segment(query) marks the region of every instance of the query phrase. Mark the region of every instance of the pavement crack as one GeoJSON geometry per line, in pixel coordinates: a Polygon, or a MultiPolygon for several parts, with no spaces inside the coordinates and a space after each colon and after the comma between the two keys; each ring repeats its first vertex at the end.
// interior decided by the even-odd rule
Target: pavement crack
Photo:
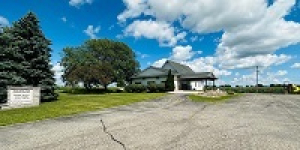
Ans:
{"type": "Polygon", "coordinates": [[[102,125],[103,129],[104,132],[111,137],[112,140],[116,142],[122,146],[124,150],[126,150],[126,148],[125,144],[115,138],[114,135],[113,135],[109,132],[107,131],[107,127],[105,125],[104,121],[101,119],[100,121],[102,125]]]}

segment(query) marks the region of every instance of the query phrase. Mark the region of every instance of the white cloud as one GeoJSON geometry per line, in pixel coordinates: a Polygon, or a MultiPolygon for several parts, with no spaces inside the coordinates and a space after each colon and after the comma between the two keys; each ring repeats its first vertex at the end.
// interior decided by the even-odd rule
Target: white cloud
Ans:
{"type": "Polygon", "coordinates": [[[300,63],[294,63],[291,67],[291,68],[295,68],[300,69],[300,63]]]}
{"type": "Polygon", "coordinates": [[[2,16],[0,16],[0,27],[3,26],[8,26],[9,24],[9,23],[8,19],[7,19],[2,16]]]}
{"type": "Polygon", "coordinates": [[[66,17],[62,17],[61,19],[65,24],[67,22],[67,18],[66,17]]]}
{"type": "MultiPolygon", "coordinates": [[[[220,66],[226,66],[229,64],[225,60],[231,60],[230,68],[252,67],[239,60],[244,60],[253,65],[266,66],[281,64],[273,60],[278,60],[283,63],[289,60],[290,56],[284,55],[274,55],[277,50],[300,42],[300,24],[293,21],[287,21],[283,18],[289,14],[290,10],[296,4],[296,0],[277,0],[270,6],[266,0],[216,0],[170,0],[166,1],[156,0],[123,0],[127,7],[118,17],[119,21],[125,21],[130,18],[134,20],[143,15],[152,17],[159,22],[164,22],[168,24],[179,23],[182,28],[194,33],[213,33],[222,31],[222,37],[216,41],[218,45],[216,56],[219,60],[223,60],[220,66]],[[265,56],[268,60],[267,62],[261,61],[265,56]]],[[[192,41],[196,39],[194,37],[192,41]]]]}
{"type": "Polygon", "coordinates": [[[54,73],[54,77],[56,81],[56,84],[61,86],[64,85],[62,78],[63,72],[63,68],[64,70],[63,66],[60,65],[60,63],[56,63],[55,65],[54,63],[52,70],[54,73]]]}
{"type": "Polygon", "coordinates": [[[168,58],[164,58],[154,62],[153,66],[160,67],[164,64],[166,60],[172,60],[185,65],[189,66],[193,71],[198,72],[212,72],[217,76],[227,76],[231,75],[231,72],[227,70],[216,67],[216,64],[217,62],[215,57],[199,57],[194,59],[190,59],[197,53],[197,51],[193,51],[191,46],[189,45],[187,46],[178,46],[174,48],[172,53],[170,57],[168,58]]]}
{"type": "Polygon", "coordinates": [[[220,67],[223,68],[231,69],[244,68],[251,68],[255,66],[266,67],[268,67],[274,65],[279,65],[284,63],[290,60],[292,57],[288,55],[282,54],[278,55],[274,54],[267,54],[265,55],[260,55],[249,57],[247,57],[236,59],[230,56],[223,55],[218,57],[218,62],[220,63],[220,67]]]}
{"type": "Polygon", "coordinates": [[[70,0],[69,3],[69,5],[74,6],[78,8],[83,5],[87,3],[90,4],[94,3],[93,2],[93,0],[70,0]]]}
{"type": "Polygon", "coordinates": [[[135,38],[139,38],[143,37],[149,39],[155,39],[159,42],[160,46],[174,46],[178,43],[177,42],[184,39],[187,33],[185,32],[181,32],[176,34],[175,28],[173,27],[169,24],[165,22],[161,22],[150,20],[146,21],[134,21],[132,24],[128,25],[124,31],[124,35],[127,36],[134,36],[135,38]]]}
{"type": "MultiPolygon", "coordinates": [[[[270,84],[283,84],[285,80],[286,81],[290,81],[289,79],[284,76],[288,74],[289,73],[285,70],[280,70],[276,72],[269,72],[263,73],[265,72],[259,72],[259,74],[258,78],[259,84],[269,85],[270,84]]],[[[231,81],[232,84],[243,85],[255,85],[256,83],[256,73],[254,69],[253,68],[253,72],[250,74],[242,75],[239,77],[234,78],[233,81],[231,81]]]]}
{"type": "Polygon", "coordinates": [[[192,46],[188,45],[186,46],[178,46],[174,47],[172,51],[172,55],[171,59],[177,60],[180,61],[185,61],[190,59],[197,53],[192,50],[192,46]]]}
{"type": "MultiPolygon", "coordinates": [[[[231,59],[256,58],[256,56],[263,57],[273,53],[277,50],[288,46],[296,44],[300,42],[300,37],[298,36],[300,33],[300,24],[292,21],[285,21],[283,17],[289,13],[289,11],[296,1],[292,0],[276,0],[273,5],[268,8],[265,8],[265,15],[261,19],[256,21],[251,24],[241,25],[239,27],[233,28],[230,30],[226,30],[222,37],[221,42],[218,47],[218,53],[220,57],[224,57],[227,59],[231,59]]],[[[265,65],[262,61],[259,65],[265,65]]]]}
{"type": "Polygon", "coordinates": [[[101,26],[98,26],[94,28],[93,25],[89,25],[86,30],[83,31],[84,33],[92,39],[98,38],[97,37],[96,33],[97,34],[98,34],[101,28],[99,27],[101,26]]]}
{"type": "Polygon", "coordinates": [[[126,10],[119,15],[117,16],[118,20],[123,22],[127,20],[125,19],[137,17],[141,15],[142,12],[146,10],[147,5],[145,5],[144,1],[146,0],[123,0],[123,1],[125,4],[127,8],[126,10]]]}

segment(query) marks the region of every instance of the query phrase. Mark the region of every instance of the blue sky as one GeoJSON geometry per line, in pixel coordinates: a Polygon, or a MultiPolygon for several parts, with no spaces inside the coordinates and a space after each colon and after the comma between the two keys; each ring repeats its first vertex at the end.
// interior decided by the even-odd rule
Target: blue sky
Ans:
{"type": "Polygon", "coordinates": [[[136,53],[142,69],[150,65],[160,66],[165,60],[170,59],[188,65],[196,71],[213,71],[220,79],[218,84],[254,84],[255,79],[254,66],[260,66],[260,83],[264,84],[289,82],[300,84],[300,61],[299,57],[300,41],[300,2],[295,0],[276,0],[272,1],[260,0],[171,0],[167,1],[155,0],[62,0],[58,1],[44,0],[39,2],[27,0],[2,0],[0,7],[0,24],[9,26],[29,11],[33,11],[39,18],[41,27],[47,38],[52,41],[52,61],[58,82],[62,73],[62,68],[59,64],[62,49],[67,46],[79,46],[86,40],[92,38],[105,38],[117,40],[127,43],[136,53]]]}

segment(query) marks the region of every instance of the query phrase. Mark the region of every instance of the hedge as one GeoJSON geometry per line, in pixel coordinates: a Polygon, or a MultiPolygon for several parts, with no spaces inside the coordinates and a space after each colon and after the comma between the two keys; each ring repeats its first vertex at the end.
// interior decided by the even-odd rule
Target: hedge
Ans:
{"type": "MultiPolygon", "coordinates": [[[[228,92],[228,91],[232,91],[236,93],[258,93],[256,92],[261,93],[285,93],[285,89],[282,87],[257,87],[259,88],[255,87],[217,87],[221,90],[228,92]]],[[[207,90],[212,90],[212,87],[207,87],[207,90]]]]}
{"type": "Polygon", "coordinates": [[[144,92],[155,93],[161,93],[166,91],[165,86],[164,84],[151,84],[147,86],[145,86],[141,84],[133,84],[129,85],[125,87],[125,91],[129,93],[140,93],[144,92]]]}
{"type": "Polygon", "coordinates": [[[140,93],[147,92],[147,87],[141,84],[132,84],[130,85],[129,85],[125,87],[125,91],[129,93],[140,93]]]}

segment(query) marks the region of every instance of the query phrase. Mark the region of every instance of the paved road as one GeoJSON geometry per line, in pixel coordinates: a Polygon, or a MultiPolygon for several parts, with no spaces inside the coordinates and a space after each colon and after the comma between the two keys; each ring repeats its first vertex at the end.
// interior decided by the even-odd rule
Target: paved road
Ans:
{"type": "Polygon", "coordinates": [[[135,150],[146,150],[161,149],[165,150],[182,149],[192,150],[205,149],[234,149],[238,150],[243,149],[264,149],[277,150],[300,149],[300,96],[292,95],[263,95],[247,94],[243,96],[221,104],[194,103],[187,100],[184,95],[170,95],[162,99],[159,99],[148,102],[137,103],[129,106],[124,106],[103,111],[84,114],[73,117],[67,117],[27,124],[23,124],[0,128],[0,150],[15,150],[44,149],[49,150],[72,149],[89,149],[93,150],[97,149],[102,150],[108,149],[116,150],[120,149],[135,150]]]}

